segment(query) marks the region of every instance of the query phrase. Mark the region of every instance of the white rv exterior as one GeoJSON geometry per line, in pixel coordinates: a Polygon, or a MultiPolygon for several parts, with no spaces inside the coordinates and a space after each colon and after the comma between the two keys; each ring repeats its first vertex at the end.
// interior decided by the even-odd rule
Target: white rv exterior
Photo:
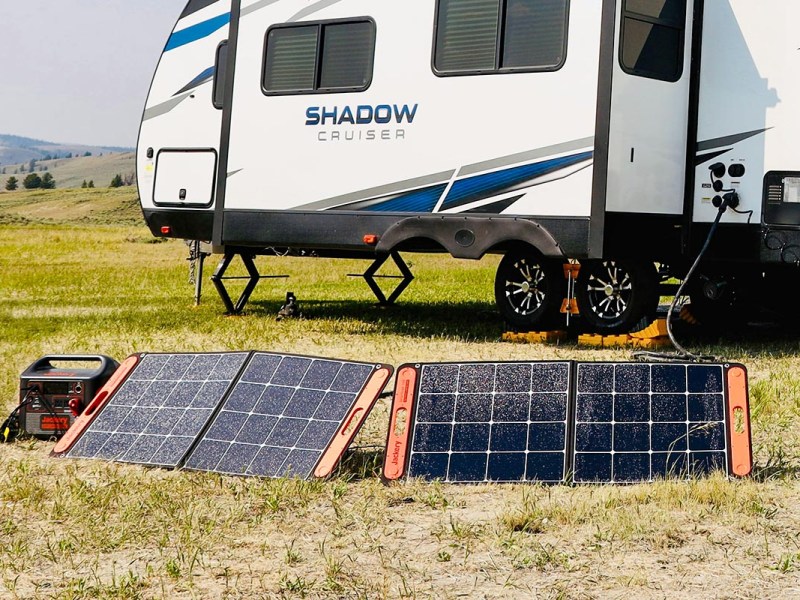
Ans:
{"type": "Polygon", "coordinates": [[[570,258],[582,262],[576,295],[587,328],[605,332],[629,330],[655,311],[660,277],[684,275],[718,213],[714,198],[736,190],[738,205],[725,213],[691,300],[698,308],[717,313],[741,303],[754,285],[772,285],[800,260],[800,160],[792,150],[800,132],[799,38],[793,29],[800,7],[783,0],[390,0],[190,0],[169,40],[155,75],[142,122],[137,159],[140,196],[146,220],[155,235],[211,241],[220,252],[266,252],[267,248],[311,249],[328,256],[380,256],[392,251],[444,250],[457,257],[479,258],[488,252],[504,253],[496,283],[497,302],[507,321],[518,328],[539,328],[553,323],[564,296],[563,264],[570,258]]]}

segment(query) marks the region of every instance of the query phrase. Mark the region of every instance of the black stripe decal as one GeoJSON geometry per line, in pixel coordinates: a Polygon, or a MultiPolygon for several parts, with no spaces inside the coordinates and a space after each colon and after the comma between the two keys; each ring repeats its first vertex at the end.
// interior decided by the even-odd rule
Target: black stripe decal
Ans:
{"type": "Polygon", "coordinates": [[[464,211],[464,213],[491,214],[499,214],[510,207],[518,200],[524,196],[524,194],[505,199],[500,201],[494,202],[464,211]]]}
{"type": "Polygon", "coordinates": [[[764,129],[756,130],[708,140],[697,143],[697,152],[727,146],[731,146],[737,143],[768,131],[771,128],[766,128],[764,129]]]}
{"type": "Polygon", "coordinates": [[[695,167],[699,166],[712,160],[717,157],[730,152],[733,148],[728,148],[723,150],[713,152],[702,155],[697,155],[695,158],[695,167]]]}
{"type": "Polygon", "coordinates": [[[219,1],[217,0],[190,0],[183,12],[181,14],[180,18],[183,18],[201,10],[219,1]]]}

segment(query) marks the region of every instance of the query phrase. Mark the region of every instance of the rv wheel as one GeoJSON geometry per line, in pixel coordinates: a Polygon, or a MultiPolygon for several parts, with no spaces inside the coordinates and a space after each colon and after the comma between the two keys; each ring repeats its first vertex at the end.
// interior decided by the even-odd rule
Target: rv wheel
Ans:
{"type": "Polygon", "coordinates": [[[545,330],[555,325],[561,303],[566,294],[566,288],[562,261],[544,259],[536,250],[531,248],[522,250],[512,250],[505,255],[498,266],[495,282],[495,297],[497,306],[508,324],[516,329],[528,331],[545,330]]]}
{"type": "Polygon", "coordinates": [[[654,264],[630,260],[582,261],[576,287],[576,295],[580,313],[589,330],[601,334],[625,333],[645,326],[655,313],[658,303],[658,279],[654,264]]]}

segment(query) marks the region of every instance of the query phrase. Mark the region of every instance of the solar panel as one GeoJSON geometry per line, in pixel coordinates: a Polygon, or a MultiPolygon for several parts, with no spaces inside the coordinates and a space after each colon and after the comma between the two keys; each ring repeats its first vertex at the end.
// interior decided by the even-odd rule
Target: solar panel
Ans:
{"type": "Polygon", "coordinates": [[[247,352],[233,353],[143,354],[125,379],[97,412],[90,423],[66,453],[70,458],[93,458],[174,468],[180,466],[198,436],[210,420],[249,356],[247,352]]]}
{"type": "Polygon", "coordinates": [[[393,368],[383,365],[259,352],[254,354],[209,427],[186,461],[186,468],[230,474],[271,477],[292,476],[303,478],[327,476],[332,471],[380,394],[392,373],[393,368]]]}
{"type": "Polygon", "coordinates": [[[741,365],[541,362],[406,364],[398,370],[383,475],[388,481],[405,476],[454,482],[512,481],[632,483],[672,477],[686,478],[704,475],[717,470],[741,477],[752,469],[746,372],[741,365]]]}
{"type": "Polygon", "coordinates": [[[454,482],[503,482],[526,481],[559,482],[564,480],[568,466],[567,432],[569,411],[569,391],[572,365],[568,362],[510,362],[506,363],[446,363],[403,366],[398,372],[384,472],[386,479],[395,479],[404,473],[410,476],[454,482]]]}
{"type": "Polygon", "coordinates": [[[686,478],[705,475],[713,471],[731,472],[726,409],[726,366],[719,364],[578,363],[577,368],[573,482],[643,482],[666,478],[686,478]]]}

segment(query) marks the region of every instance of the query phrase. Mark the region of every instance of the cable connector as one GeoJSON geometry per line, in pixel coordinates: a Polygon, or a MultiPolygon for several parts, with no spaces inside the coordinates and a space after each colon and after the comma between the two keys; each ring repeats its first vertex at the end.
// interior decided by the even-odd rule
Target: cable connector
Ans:
{"type": "Polygon", "coordinates": [[[735,191],[729,191],[722,196],[716,195],[712,200],[712,205],[723,213],[728,207],[737,212],[736,210],[740,203],[740,199],[738,193],[735,191]]]}
{"type": "Polygon", "coordinates": [[[19,422],[16,415],[11,415],[5,419],[0,427],[0,443],[7,443],[13,441],[17,436],[19,432],[19,422]]]}

